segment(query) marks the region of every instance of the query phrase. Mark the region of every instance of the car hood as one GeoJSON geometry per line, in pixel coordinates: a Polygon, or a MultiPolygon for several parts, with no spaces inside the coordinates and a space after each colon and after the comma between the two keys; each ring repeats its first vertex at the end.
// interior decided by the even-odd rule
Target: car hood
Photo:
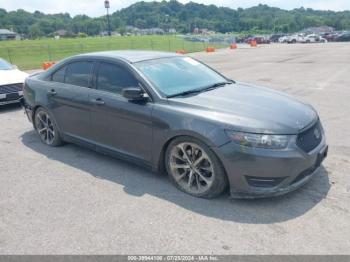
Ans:
{"type": "Polygon", "coordinates": [[[0,85],[14,84],[19,83],[23,83],[28,74],[17,69],[14,69],[10,70],[0,70],[0,85]]]}
{"type": "Polygon", "coordinates": [[[195,114],[201,117],[222,123],[225,128],[240,131],[256,133],[277,134],[296,134],[309,125],[316,121],[318,117],[316,112],[311,106],[301,102],[286,94],[267,88],[241,83],[237,83],[228,85],[209,91],[184,97],[179,97],[168,99],[169,103],[178,108],[191,114],[195,114]]]}

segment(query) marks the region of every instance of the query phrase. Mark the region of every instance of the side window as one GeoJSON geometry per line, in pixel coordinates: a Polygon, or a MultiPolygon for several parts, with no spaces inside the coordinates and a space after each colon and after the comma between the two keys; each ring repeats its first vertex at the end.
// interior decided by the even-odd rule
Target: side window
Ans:
{"type": "Polygon", "coordinates": [[[97,79],[97,89],[111,92],[113,93],[120,94],[122,90],[127,87],[134,87],[138,86],[138,82],[132,74],[127,70],[120,66],[108,63],[101,63],[99,69],[97,79]]]}
{"type": "Polygon", "coordinates": [[[64,67],[60,69],[54,73],[53,72],[51,80],[54,82],[57,82],[64,83],[65,74],[66,70],[66,66],[64,66],[64,67]]]}
{"type": "Polygon", "coordinates": [[[91,62],[75,62],[70,64],[69,64],[66,71],[65,82],[65,83],[73,85],[85,87],[89,87],[89,82],[93,63],[91,62]]]}

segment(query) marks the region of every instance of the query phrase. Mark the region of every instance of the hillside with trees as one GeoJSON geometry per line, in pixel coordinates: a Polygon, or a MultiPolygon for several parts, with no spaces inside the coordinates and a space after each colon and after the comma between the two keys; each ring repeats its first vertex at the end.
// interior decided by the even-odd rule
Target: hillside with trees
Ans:
{"type": "MultiPolygon", "coordinates": [[[[336,11],[320,11],[302,8],[291,10],[290,11],[264,5],[260,5],[253,7],[244,9],[240,8],[236,9],[232,9],[225,7],[218,7],[214,5],[204,5],[191,2],[186,4],[182,4],[174,0],[168,1],[156,2],[139,2],[116,12],[111,15],[111,20],[112,30],[124,33],[126,26],[133,26],[141,29],[146,28],[161,28],[165,30],[175,28],[177,32],[184,33],[192,32],[194,28],[206,28],[210,30],[222,33],[247,31],[276,32],[290,33],[298,31],[308,27],[327,25],[333,27],[337,30],[350,30],[350,11],[334,12],[336,11]]],[[[37,11],[31,13],[24,10],[8,11],[0,8],[0,28],[4,28],[11,29],[16,32],[34,38],[45,36],[51,36],[58,30],[65,30],[73,34],[82,33],[89,35],[98,35],[101,31],[105,31],[107,27],[105,16],[94,18],[83,15],[72,17],[67,13],[55,14],[47,14],[37,11]]]]}

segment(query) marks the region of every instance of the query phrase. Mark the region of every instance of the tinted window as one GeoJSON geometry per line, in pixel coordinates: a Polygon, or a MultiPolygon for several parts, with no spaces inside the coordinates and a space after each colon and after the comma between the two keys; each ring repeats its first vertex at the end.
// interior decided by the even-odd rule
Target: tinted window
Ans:
{"type": "Polygon", "coordinates": [[[92,62],[76,62],[69,65],[68,66],[66,72],[65,83],[84,87],[88,87],[89,85],[90,76],[92,68],[92,62]]]}
{"type": "Polygon", "coordinates": [[[55,72],[52,76],[52,81],[57,82],[59,82],[64,83],[64,79],[65,75],[66,67],[64,67],[55,72]]]}
{"type": "Polygon", "coordinates": [[[123,68],[119,66],[107,63],[101,63],[99,69],[97,80],[97,87],[99,90],[103,90],[115,93],[121,93],[121,90],[127,87],[134,87],[138,86],[138,82],[130,72],[123,68]]]}

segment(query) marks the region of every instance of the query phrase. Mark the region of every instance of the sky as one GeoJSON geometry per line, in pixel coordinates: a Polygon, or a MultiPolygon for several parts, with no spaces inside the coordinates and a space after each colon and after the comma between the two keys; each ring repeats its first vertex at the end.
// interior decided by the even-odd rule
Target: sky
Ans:
{"type": "MultiPolygon", "coordinates": [[[[20,8],[31,12],[38,10],[47,13],[54,13],[67,12],[74,16],[78,14],[86,14],[93,17],[100,16],[105,14],[104,3],[103,5],[104,0],[78,0],[74,1],[70,0],[58,0],[54,1],[46,0],[0,0],[0,8],[3,8],[9,11],[18,9],[20,8]]],[[[336,10],[334,11],[350,10],[350,0],[191,0],[194,2],[206,4],[213,4],[220,6],[230,7],[235,9],[239,7],[245,8],[257,5],[260,3],[288,10],[301,7],[310,8],[321,10],[336,10]]],[[[111,8],[111,12],[115,11],[128,6],[139,1],[135,0],[110,0],[111,8]]],[[[190,2],[187,0],[179,0],[180,2],[185,3],[190,2]]]]}

